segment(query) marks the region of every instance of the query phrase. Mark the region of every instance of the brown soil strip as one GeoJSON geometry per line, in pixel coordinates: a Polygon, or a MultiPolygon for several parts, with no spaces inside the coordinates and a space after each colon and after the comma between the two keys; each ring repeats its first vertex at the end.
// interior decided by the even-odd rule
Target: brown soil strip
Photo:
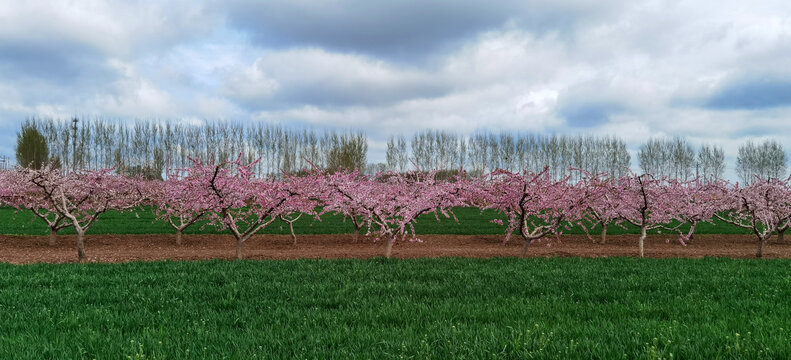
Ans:
{"type": "MultiPolygon", "coordinates": [[[[234,259],[234,238],[228,235],[184,235],[184,245],[176,246],[174,235],[93,235],[86,237],[87,260],[93,262],[114,262],[175,260],[234,259]]],[[[363,238],[357,243],[352,242],[351,235],[298,235],[298,245],[292,245],[290,237],[281,235],[258,235],[245,243],[244,254],[247,259],[349,258],[365,258],[383,256],[385,243],[363,238]]],[[[395,245],[392,256],[400,258],[435,257],[496,257],[521,256],[521,238],[515,237],[507,244],[503,245],[503,236],[423,235],[423,243],[400,242],[395,245]]],[[[680,245],[674,236],[656,235],[647,239],[645,248],[646,256],[659,258],[672,257],[700,258],[707,256],[745,258],[753,258],[758,247],[754,236],[743,235],[697,235],[694,241],[686,246],[680,245]]],[[[609,237],[607,245],[593,244],[583,236],[566,235],[556,239],[531,245],[528,256],[546,257],[557,256],[607,257],[612,256],[638,256],[637,235],[614,235],[609,237]]],[[[0,262],[21,263],[47,262],[55,263],[76,261],[75,236],[60,236],[56,247],[48,246],[46,236],[0,236],[0,262]]],[[[791,241],[784,244],[776,244],[773,238],[765,249],[764,258],[791,258],[791,241]]]]}

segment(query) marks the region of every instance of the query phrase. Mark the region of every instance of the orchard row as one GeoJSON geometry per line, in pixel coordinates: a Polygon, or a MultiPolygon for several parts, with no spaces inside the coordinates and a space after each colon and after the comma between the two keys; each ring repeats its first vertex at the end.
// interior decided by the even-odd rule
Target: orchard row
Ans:
{"type": "Polygon", "coordinates": [[[389,257],[395,241],[421,241],[415,236],[414,225],[420,215],[433,213],[438,221],[442,218],[456,219],[451,209],[462,206],[496,210],[505,215],[507,222],[495,221],[506,226],[506,242],[515,232],[522,238],[524,254],[532,242],[559,234],[574,225],[601,224],[603,242],[608,226],[629,223],[641,229],[638,245],[641,258],[647,231],[659,228],[678,232],[681,244],[692,238],[697,224],[717,219],[751,230],[758,239],[757,257],[761,257],[766,242],[774,233],[783,234],[791,220],[791,187],[788,180],[758,179],[746,187],[725,182],[684,181],[633,174],[613,179],[601,174],[580,173],[560,180],[554,179],[548,171],[515,173],[501,170],[474,179],[462,173],[451,181],[436,180],[433,173],[410,172],[404,173],[384,172],[369,176],[353,171],[324,172],[316,170],[299,176],[285,175],[279,179],[255,177],[255,163],[245,165],[240,159],[219,164],[193,163],[192,167],[173,172],[166,180],[146,180],[117,175],[110,169],[66,173],[54,168],[22,169],[0,172],[0,203],[34,213],[48,224],[53,242],[58,231],[71,226],[76,231],[78,260],[85,259],[84,234],[108,210],[128,211],[143,205],[150,206],[160,220],[167,222],[174,228],[179,245],[184,229],[202,220],[231,232],[236,240],[236,257],[243,258],[243,245],[252,236],[279,219],[287,222],[293,231],[293,223],[301,216],[311,216],[319,220],[324,213],[339,214],[352,220],[355,239],[361,231],[387,242],[385,255],[389,257]],[[681,231],[682,225],[689,225],[689,231],[681,231]]]}

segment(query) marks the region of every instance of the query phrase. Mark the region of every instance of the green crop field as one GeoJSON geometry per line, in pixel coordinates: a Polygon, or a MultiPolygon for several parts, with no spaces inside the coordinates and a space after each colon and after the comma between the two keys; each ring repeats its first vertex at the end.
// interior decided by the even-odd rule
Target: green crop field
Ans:
{"type": "Polygon", "coordinates": [[[791,260],[682,259],[582,258],[478,259],[444,258],[403,260],[339,260],[167,262],[112,264],[18,265],[0,264],[0,358],[74,359],[299,358],[331,359],[370,358],[428,359],[587,358],[618,359],[701,358],[714,359],[791,358],[791,306],[791,260]]]}
{"type": "MultiPolygon", "coordinates": [[[[441,221],[437,222],[434,215],[425,215],[418,220],[415,229],[420,234],[494,235],[505,232],[505,227],[491,223],[492,218],[504,219],[503,216],[492,210],[483,211],[473,208],[456,208],[455,213],[459,222],[439,216],[441,221]]],[[[167,234],[175,232],[165,221],[156,221],[152,212],[146,209],[140,209],[136,211],[120,213],[114,211],[103,214],[87,233],[91,234],[167,234]]],[[[45,223],[36,217],[29,211],[18,211],[9,207],[0,207],[0,234],[29,235],[44,235],[48,233],[45,223]]],[[[354,231],[350,221],[344,221],[343,217],[326,214],[318,221],[311,217],[304,216],[295,223],[295,232],[301,234],[328,234],[349,233],[354,231]]],[[[697,228],[698,234],[751,234],[748,230],[742,229],[718,221],[712,223],[700,223],[697,228]]],[[[185,234],[218,233],[217,229],[199,223],[187,229],[185,234]]],[[[261,233],[274,234],[288,234],[288,226],[284,223],[277,221],[261,233]]],[[[608,230],[609,234],[636,234],[640,231],[632,226],[618,227],[612,224],[608,230]]],[[[583,230],[577,227],[564,232],[570,234],[584,234],[583,230]]],[[[74,234],[73,229],[64,229],[62,234],[74,234]]],[[[590,233],[594,234],[601,230],[596,226],[590,233]]]]}

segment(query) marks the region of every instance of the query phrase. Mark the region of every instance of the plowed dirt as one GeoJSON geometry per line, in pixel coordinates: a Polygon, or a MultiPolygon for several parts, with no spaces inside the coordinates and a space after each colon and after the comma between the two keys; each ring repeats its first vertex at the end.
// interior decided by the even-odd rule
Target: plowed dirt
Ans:
{"type": "MultiPolygon", "coordinates": [[[[229,235],[185,235],[183,245],[175,245],[175,235],[88,235],[85,244],[87,262],[115,262],[172,260],[234,259],[235,255],[235,239],[229,235]]],[[[271,235],[257,235],[244,244],[244,257],[249,259],[346,258],[365,258],[383,256],[385,248],[384,242],[362,237],[353,243],[351,235],[299,235],[297,245],[292,244],[291,236],[271,235]]],[[[521,238],[514,237],[504,246],[502,236],[426,235],[420,237],[424,242],[398,242],[393,249],[393,257],[400,258],[433,257],[498,257],[521,256],[522,250],[521,238]]],[[[645,242],[645,256],[658,258],[673,257],[699,258],[707,256],[745,258],[755,257],[757,242],[754,236],[738,235],[698,235],[686,246],[681,245],[673,235],[652,235],[645,242]]],[[[613,256],[638,256],[637,235],[612,235],[605,244],[595,244],[583,236],[566,235],[531,244],[527,256],[547,257],[554,256],[608,257],[613,256]]],[[[0,236],[0,261],[14,263],[31,263],[40,262],[55,263],[76,261],[75,235],[58,236],[57,246],[50,246],[46,236],[0,236]]],[[[780,244],[773,237],[764,249],[764,258],[791,258],[791,241],[780,244]]]]}

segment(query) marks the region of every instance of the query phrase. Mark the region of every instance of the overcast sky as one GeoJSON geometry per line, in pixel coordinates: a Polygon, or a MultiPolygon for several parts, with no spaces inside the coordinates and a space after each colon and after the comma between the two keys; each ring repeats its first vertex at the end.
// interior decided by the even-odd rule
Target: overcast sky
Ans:
{"type": "Polygon", "coordinates": [[[371,139],[370,161],[383,161],[384,142],[390,134],[409,134],[429,127],[466,133],[484,129],[563,134],[615,134],[624,139],[633,152],[649,137],[684,135],[694,144],[713,143],[725,147],[730,174],[738,145],[747,139],[775,138],[791,148],[791,1],[654,1],[488,0],[484,1],[418,0],[120,1],[49,1],[0,1],[0,153],[12,157],[16,131],[25,117],[99,116],[126,121],[138,118],[170,119],[197,124],[203,119],[278,123],[292,127],[363,128],[371,139]]]}

